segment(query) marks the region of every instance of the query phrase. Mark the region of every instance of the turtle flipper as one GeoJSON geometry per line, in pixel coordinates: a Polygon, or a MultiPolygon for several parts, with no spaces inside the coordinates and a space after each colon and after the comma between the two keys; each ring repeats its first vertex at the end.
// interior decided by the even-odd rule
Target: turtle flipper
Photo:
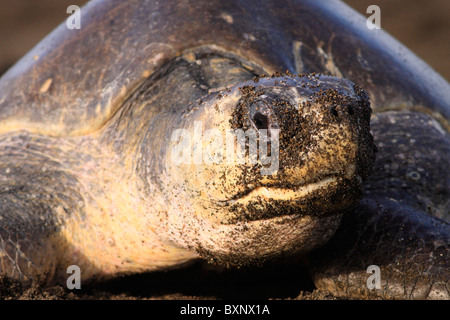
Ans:
{"type": "Polygon", "coordinates": [[[0,273],[16,279],[32,279],[41,283],[48,283],[53,280],[61,258],[61,253],[66,251],[68,245],[59,231],[64,224],[64,218],[74,213],[81,211],[82,200],[77,192],[77,183],[71,174],[65,171],[61,163],[54,160],[57,151],[48,144],[48,138],[42,137],[23,132],[0,135],[0,273]]]}
{"type": "Polygon", "coordinates": [[[16,279],[34,279],[40,282],[45,283],[52,279],[55,271],[55,266],[57,259],[50,239],[55,232],[56,226],[49,220],[44,220],[38,215],[30,214],[36,212],[42,212],[43,207],[40,203],[24,202],[20,199],[21,195],[16,193],[18,191],[13,189],[12,192],[4,192],[0,194],[0,273],[16,279]]]}
{"type": "Polygon", "coordinates": [[[326,246],[311,256],[311,269],[317,287],[328,290],[338,296],[353,297],[372,297],[414,299],[450,299],[449,267],[450,226],[447,220],[450,190],[448,172],[450,153],[450,143],[448,135],[430,115],[406,111],[404,112],[385,112],[375,115],[371,125],[375,141],[379,149],[373,174],[369,178],[364,187],[365,197],[353,211],[345,215],[336,234],[326,246]],[[373,275],[366,270],[372,265],[378,266],[380,270],[381,289],[368,289],[367,280],[373,275]]]}
{"type": "Polygon", "coordinates": [[[449,253],[450,241],[450,225],[444,221],[425,215],[412,207],[400,206],[394,199],[364,199],[353,211],[344,217],[342,223],[335,236],[327,245],[311,255],[310,260],[310,268],[316,287],[330,292],[338,297],[408,299],[450,299],[450,275],[448,271],[450,267],[449,253]],[[374,265],[379,267],[379,273],[380,285],[379,289],[372,287],[372,272],[369,267],[374,265]]]}

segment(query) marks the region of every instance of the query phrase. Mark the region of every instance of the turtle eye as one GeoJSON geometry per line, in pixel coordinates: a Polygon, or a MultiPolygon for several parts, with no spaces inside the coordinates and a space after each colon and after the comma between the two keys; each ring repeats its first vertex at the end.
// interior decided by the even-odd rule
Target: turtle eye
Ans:
{"type": "Polygon", "coordinates": [[[268,129],[269,125],[269,120],[267,116],[261,113],[257,112],[253,117],[252,120],[254,123],[257,129],[268,129]]]}
{"type": "Polygon", "coordinates": [[[258,130],[265,129],[269,129],[271,126],[271,122],[270,115],[271,111],[269,106],[263,102],[259,102],[252,104],[250,108],[250,119],[253,124],[258,130]]]}

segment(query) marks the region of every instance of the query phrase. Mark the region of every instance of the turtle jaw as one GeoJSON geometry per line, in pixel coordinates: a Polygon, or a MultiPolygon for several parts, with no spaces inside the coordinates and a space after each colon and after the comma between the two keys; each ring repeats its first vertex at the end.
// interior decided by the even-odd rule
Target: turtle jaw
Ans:
{"type": "Polygon", "coordinates": [[[196,234],[197,239],[194,249],[203,258],[221,265],[245,267],[245,266],[262,265],[268,261],[287,258],[293,256],[300,256],[325,244],[334,234],[340,224],[341,218],[349,208],[356,204],[362,195],[361,188],[361,179],[356,173],[352,179],[344,178],[334,175],[328,175],[318,181],[305,184],[301,187],[294,189],[270,186],[260,186],[255,188],[247,194],[239,198],[227,201],[223,208],[224,212],[223,219],[219,222],[210,220],[211,227],[202,228],[202,232],[196,234]]]}
{"type": "Polygon", "coordinates": [[[196,233],[194,245],[189,245],[190,249],[196,251],[200,257],[209,261],[223,266],[234,267],[258,266],[270,261],[274,261],[278,259],[285,259],[292,256],[300,256],[325,244],[334,234],[340,223],[343,213],[320,216],[308,216],[294,215],[280,216],[259,220],[241,222],[225,225],[216,225],[206,228],[200,233],[196,233]]]}
{"type": "Polygon", "coordinates": [[[269,220],[278,217],[291,215],[301,217],[312,216],[316,217],[321,216],[328,216],[336,214],[340,214],[354,205],[360,200],[362,195],[361,186],[362,178],[356,174],[351,179],[337,175],[328,175],[314,182],[304,184],[295,188],[290,188],[274,186],[259,186],[253,189],[244,195],[225,202],[227,210],[230,213],[220,222],[224,224],[234,224],[240,222],[263,220],[269,220]]]}
{"type": "Polygon", "coordinates": [[[236,200],[230,200],[226,202],[229,204],[239,204],[246,205],[258,198],[266,200],[272,200],[291,201],[303,198],[312,192],[320,189],[327,188],[331,184],[336,182],[337,178],[334,176],[328,176],[323,179],[317,182],[310,183],[302,186],[296,189],[278,187],[264,186],[259,186],[251,190],[250,192],[236,200]]]}
{"type": "MultiPolygon", "coordinates": [[[[256,186],[252,187],[247,186],[246,191],[236,195],[230,199],[222,202],[224,202],[229,205],[237,204],[241,204],[245,205],[256,199],[266,199],[292,201],[298,200],[307,196],[316,191],[333,187],[338,188],[337,184],[338,180],[343,181],[354,180],[358,188],[361,188],[362,176],[356,172],[356,165],[351,162],[343,172],[331,172],[327,174],[322,174],[309,179],[306,183],[304,179],[300,179],[300,182],[296,184],[294,183],[288,185],[282,183],[285,179],[285,174],[281,175],[278,179],[281,183],[274,182],[275,179],[271,180],[264,177],[258,182],[256,186]],[[340,179],[341,177],[345,179],[340,179]]],[[[296,171],[302,171],[297,169],[296,171]]]]}

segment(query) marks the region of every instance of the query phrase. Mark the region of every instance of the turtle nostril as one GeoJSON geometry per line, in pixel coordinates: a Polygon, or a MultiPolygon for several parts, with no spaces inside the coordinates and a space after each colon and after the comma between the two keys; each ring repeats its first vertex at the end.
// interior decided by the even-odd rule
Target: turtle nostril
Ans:
{"type": "Polygon", "coordinates": [[[269,127],[269,120],[267,116],[259,112],[255,113],[253,116],[252,122],[253,121],[257,129],[268,129],[269,127]]]}
{"type": "Polygon", "coordinates": [[[353,110],[352,106],[348,106],[348,113],[349,115],[353,115],[354,114],[354,110],[353,110]]]}
{"type": "Polygon", "coordinates": [[[258,102],[252,104],[250,108],[250,119],[253,124],[256,128],[257,130],[268,129],[274,125],[272,122],[271,114],[272,110],[268,104],[262,101],[258,101],[258,102]]]}

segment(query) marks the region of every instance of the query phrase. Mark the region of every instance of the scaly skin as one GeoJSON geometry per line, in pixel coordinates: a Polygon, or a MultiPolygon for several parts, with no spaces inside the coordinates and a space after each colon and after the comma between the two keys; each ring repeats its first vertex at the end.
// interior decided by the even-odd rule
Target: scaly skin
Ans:
{"type": "Polygon", "coordinates": [[[67,277],[66,270],[69,265],[78,265],[83,271],[83,280],[87,282],[94,276],[97,280],[110,277],[117,274],[153,270],[175,264],[180,264],[197,256],[193,253],[164,245],[149,227],[152,222],[148,217],[149,211],[140,200],[133,173],[125,159],[121,158],[105,145],[100,148],[98,143],[92,136],[75,138],[52,138],[24,131],[1,136],[0,147],[4,151],[1,156],[0,183],[0,270],[15,278],[29,278],[45,284],[60,283],[67,277]]]}
{"type": "Polygon", "coordinates": [[[430,116],[414,112],[385,112],[375,116],[372,123],[374,137],[379,147],[375,169],[364,186],[365,196],[355,209],[345,215],[336,234],[325,247],[312,254],[310,261],[311,272],[317,287],[340,297],[367,298],[381,297],[387,299],[450,299],[449,249],[450,245],[449,206],[450,189],[447,169],[450,165],[450,144],[447,132],[430,116]],[[371,264],[380,267],[381,288],[369,290],[366,283],[370,275],[365,272],[371,264]]]}

